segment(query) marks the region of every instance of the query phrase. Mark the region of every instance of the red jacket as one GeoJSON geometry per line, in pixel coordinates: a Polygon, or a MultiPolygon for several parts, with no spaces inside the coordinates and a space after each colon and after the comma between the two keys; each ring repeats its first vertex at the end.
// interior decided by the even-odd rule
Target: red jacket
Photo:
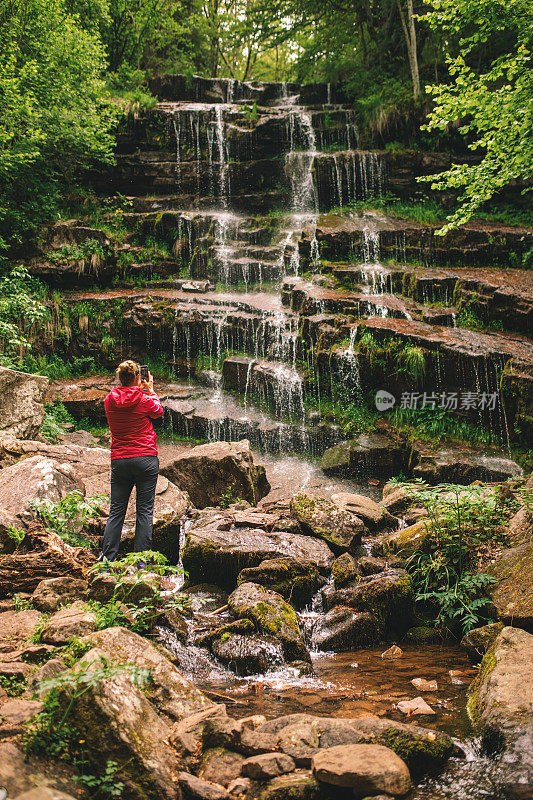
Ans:
{"type": "Polygon", "coordinates": [[[117,386],[111,390],[105,399],[105,410],[111,432],[111,459],[128,458],[140,456],[157,455],[157,438],[151,420],[160,417],[164,412],[161,402],[155,393],[145,393],[137,386],[117,386]]]}

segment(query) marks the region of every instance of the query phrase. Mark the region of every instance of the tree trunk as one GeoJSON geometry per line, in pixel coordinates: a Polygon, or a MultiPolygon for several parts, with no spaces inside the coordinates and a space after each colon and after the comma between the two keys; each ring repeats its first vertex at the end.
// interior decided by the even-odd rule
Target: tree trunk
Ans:
{"type": "Polygon", "coordinates": [[[398,8],[406,43],[411,74],[413,86],[413,96],[416,101],[420,99],[421,93],[417,51],[417,41],[415,24],[413,10],[413,0],[407,0],[407,21],[401,5],[401,0],[397,0],[398,8]]]}

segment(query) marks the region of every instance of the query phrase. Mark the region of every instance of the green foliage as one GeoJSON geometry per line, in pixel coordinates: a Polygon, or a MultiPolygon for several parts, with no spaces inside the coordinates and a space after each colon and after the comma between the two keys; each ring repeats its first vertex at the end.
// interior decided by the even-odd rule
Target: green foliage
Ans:
{"type": "Polygon", "coordinates": [[[446,58],[451,81],[426,87],[434,102],[426,130],[444,131],[459,121],[459,132],[467,139],[469,148],[481,156],[480,163],[456,164],[441,174],[421,179],[432,181],[432,188],[457,190],[462,193],[457,209],[448,218],[448,222],[442,229],[443,235],[451,228],[464,223],[485,203],[512,181],[521,178],[527,181],[533,177],[533,112],[531,101],[533,90],[531,6],[529,0],[431,0],[431,9],[422,18],[430,27],[441,35],[446,43],[446,58]],[[490,54],[488,64],[481,61],[485,53],[490,54]]]}
{"type": "Polygon", "coordinates": [[[29,599],[23,598],[19,592],[13,596],[13,606],[15,611],[21,611],[30,609],[32,607],[29,599]]]}
{"type": "MultiPolygon", "coordinates": [[[[8,274],[0,278],[0,364],[7,366],[17,366],[21,364],[24,354],[31,349],[31,338],[45,325],[49,318],[48,309],[42,301],[43,293],[43,287],[28,274],[27,269],[22,266],[12,269],[8,274]]],[[[0,151],[0,172],[1,170],[1,149],[0,151]]],[[[0,209],[0,227],[1,225],[1,207],[0,209]]]]}
{"type": "Polygon", "coordinates": [[[431,489],[422,483],[413,497],[415,504],[424,508],[428,515],[427,529],[430,535],[430,547],[414,553],[407,561],[418,602],[425,604],[436,611],[435,625],[459,635],[491,619],[491,600],[486,594],[495,581],[492,577],[476,570],[481,558],[504,541],[504,525],[515,508],[515,504],[483,486],[461,486],[444,484],[431,489]]]}
{"type": "MultiPolygon", "coordinates": [[[[122,797],[125,785],[117,776],[120,772],[117,762],[108,759],[105,764],[105,768],[102,775],[95,775],[89,772],[74,776],[74,780],[90,790],[92,799],[105,798],[122,797]]],[[[76,767],[81,770],[83,766],[81,759],[77,759],[76,767]]]]}
{"type": "Polygon", "coordinates": [[[22,245],[28,232],[33,232],[38,224],[52,214],[61,190],[84,170],[98,162],[110,162],[114,140],[111,133],[117,113],[106,98],[101,74],[105,67],[104,49],[96,33],[85,29],[64,0],[28,0],[24,4],[0,0],[0,183],[2,187],[2,202],[0,206],[0,247],[22,245]]]}
{"type": "Polygon", "coordinates": [[[23,540],[26,533],[21,529],[10,524],[7,528],[7,532],[8,536],[14,540],[18,546],[23,540]]]}
{"type": "Polygon", "coordinates": [[[79,546],[93,548],[94,544],[83,531],[87,524],[102,516],[102,507],[108,498],[104,495],[97,495],[87,500],[78,492],[72,492],[61,500],[55,503],[47,499],[32,502],[31,507],[38,515],[45,526],[56,533],[70,545],[74,547],[79,546]]]}
{"type": "Polygon", "coordinates": [[[0,678],[0,689],[3,689],[9,697],[17,697],[24,693],[27,687],[25,679],[14,676],[6,676],[2,675],[0,678]]]}

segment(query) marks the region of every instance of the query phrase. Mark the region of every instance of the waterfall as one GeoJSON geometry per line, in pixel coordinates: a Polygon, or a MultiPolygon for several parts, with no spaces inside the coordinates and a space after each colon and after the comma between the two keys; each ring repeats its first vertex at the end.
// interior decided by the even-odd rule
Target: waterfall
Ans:
{"type": "Polygon", "coordinates": [[[228,208],[228,203],[230,190],[229,183],[228,149],[223,118],[223,110],[222,106],[218,105],[214,108],[215,114],[215,136],[218,153],[218,185],[219,195],[223,208],[228,208]]]}
{"type": "Polygon", "coordinates": [[[285,170],[291,182],[291,191],[290,208],[295,212],[312,211],[318,214],[318,198],[313,176],[313,166],[317,151],[316,144],[316,135],[313,128],[311,114],[302,108],[292,110],[289,116],[290,141],[291,151],[286,155],[285,170]],[[298,138],[302,140],[305,148],[302,152],[294,149],[294,142],[298,138]]]}

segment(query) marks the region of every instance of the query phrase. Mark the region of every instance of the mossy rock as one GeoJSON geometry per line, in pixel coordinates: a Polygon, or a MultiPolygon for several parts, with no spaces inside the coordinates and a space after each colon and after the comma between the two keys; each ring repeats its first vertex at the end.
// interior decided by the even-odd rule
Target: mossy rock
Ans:
{"type": "Polygon", "coordinates": [[[252,621],[248,619],[240,619],[214,629],[206,633],[194,640],[195,646],[210,648],[214,642],[228,636],[230,634],[242,634],[254,633],[255,627],[252,621]]]}
{"type": "Polygon", "coordinates": [[[325,540],[336,553],[348,550],[354,551],[356,547],[360,544],[362,535],[365,530],[364,523],[357,517],[345,511],[340,510],[332,501],[317,495],[301,492],[294,495],[291,500],[290,507],[291,514],[299,523],[303,532],[325,540]]]}
{"type": "Polygon", "coordinates": [[[462,639],[460,644],[467,652],[470,658],[474,661],[479,661],[490,647],[502,631],[504,626],[503,622],[494,622],[481,627],[470,630],[462,639]]]}
{"type": "Polygon", "coordinates": [[[291,557],[282,557],[263,561],[259,566],[245,569],[238,575],[238,585],[247,582],[255,583],[276,592],[297,608],[303,608],[324,584],[325,580],[321,576],[316,565],[309,561],[295,559],[291,557]]]}
{"type": "Polygon", "coordinates": [[[293,607],[285,601],[281,595],[256,584],[248,582],[240,585],[229,597],[228,602],[231,611],[238,617],[251,619],[258,630],[263,633],[276,637],[282,644],[284,653],[287,660],[299,660],[310,661],[310,656],[303,640],[297,616],[293,607]]]}
{"type": "Polygon", "coordinates": [[[411,644],[426,644],[437,643],[441,641],[441,636],[436,629],[428,626],[417,626],[409,629],[406,633],[404,639],[407,642],[411,644]]]}
{"type": "Polygon", "coordinates": [[[385,535],[373,545],[372,549],[373,555],[388,555],[392,554],[407,558],[417,551],[429,551],[430,546],[431,528],[429,521],[421,520],[412,525],[389,534],[385,535]]]}
{"type": "Polygon", "coordinates": [[[335,560],[332,567],[332,576],[335,588],[341,588],[347,585],[357,579],[359,573],[356,562],[349,553],[344,553],[335,560]]]}
{"type": "Polygon", "coordinates": [[[529,630],[533,629],[533,541],[505,551],[486,570],[497,579],[492,599],[500,619],[505,623],[527,628],[529,630]]]}

